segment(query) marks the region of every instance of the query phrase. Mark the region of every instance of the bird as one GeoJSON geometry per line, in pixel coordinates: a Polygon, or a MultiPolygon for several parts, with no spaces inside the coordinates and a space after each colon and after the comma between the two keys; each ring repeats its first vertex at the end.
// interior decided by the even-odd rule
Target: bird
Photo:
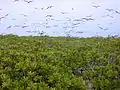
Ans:
{"type": "Polygon", "coordinates": [[[9,29],[13,26],[8,26],[7,29],[9,29]]]}
{"type": "Polygon", "coordinates": [[[88,17],[92,17],[92,15],[88,15],[90,16],[85,16],[88,17]]]}
{"type": "Polygon", "coordinates": [[[82,31],[78,31],[75,33],[84,33],[82,31]]]}
{"type": "Polygon", "coordinates": [[[71,25],[75,26],[73,25],[78,25],[82,23],[76,23],[71,25]]]}
{"type": "Polygon", "coordinates": [[[43,31],[40,32],[39,30],[38,34],[42,36],[43,35],[46,33],[43,31]]]}
{"type": "Polygon", "coordinates": [[[6,17],[0,17],[0,20],[4,18],[6,17]]]}
{"type": "Polygon", "coordinates": [[[53,7],[55,6],[49,6],[45,9],[48,9],[53,7]]]}
{"type": "Polygon", "coordinates": [[[29,3],[30,3],[34,1],[29,1],[25,0],[23,1],[29,3]]]}
{"type": "Polygon", "coordinates": [[[118,14],[120,14],[120,12],[116,11],[114,11],[118,14]]]}
{"type": "Polygon", "coordinates": [[[114,18],[114,17],[109,15],[109,14],[106,15],[112,18],[114,18]]]}
{"type": "Polygon", "coordinates": [[[113,24],[117,22],[111,22],[108,24],[113,24]]]}
{"type": "Polygon", "coordinates": [[[83,69],[73,69],[72,72],[73,74],[79,76],[79,75],[82,76],[84,71],[83,69]]]}
{"type": "Polygon", "coordinates": [[[13,18],[12,20],[17,20],[13,18]]]}
{"type": "Polygon", "coordinates": [[[9,15],[7,14],[6,14],[5,17],[9,15]]]}
{"type": "Polygon", "coordinates": [[[89,18],[86,20],[95,20],[93,18],[89,18]]]}
{"type": "Polygon", "coordinates": [[[115,10],[112,9],[105,9],[110,12],[115,10]]]}
{"type": "Polygon", "coordinates": [[[108,28],[105,28],[104,31],[108,30],[108,28]]]}
{"type": "Polygon", "coordinates": [[[108,28],[104,28],[100,26],[98,26],[100,29],[105,31],[109,29],[108,28]]]}
{"type": "Polygon", "coordinates": [[[58,25],[53,25],[53,27],[58,27],[58,25]]]}
{"type": "Polygon", "coordinates": [[[107,17],[114,18],[114,17],[108,14],[106,15],[101,17],[107,17]]]}
{"type": "Polygon", "coordinates": [[[95,5],[93,5],[93,7],[98,8],[101,6],[95,5]]]}
{"type": "Polygon", "coordinates": [[[7,14],[4,16],[0,17],[0,20],[6,17],[7,16],[9,15],[7,14]]]}
{"type": "Polygon", "coordinates": [[[74,10],[74,8],[71,9],[74,10]]]}
{"type": "Polygon", "coordinates": [[[22,28],[25,28],[30,26],[22,26],[22,28]]]}
{"type": "Polygon", "coordinates": [[[46,17],[52,17],[52,15],[46,15],[46,17]]]}
{"type": "Polygon", "coordinates": [[[21,27],[19,25],[15,25],[14,27],[21,27]]]}
{"type": "Polygon", "coordinates": [[[115,13],[120,14],[120,12],[116,10],[112,9],[105,9],[110,12],[114,11],[115,13]]]}
{"type": "Polygon", "coordinates": [[[44,8],[41,8],[42,11],[44,8]]]}
{"type": "Polygon", "coordinates": [[[37,9],[39,8],[35,8],[33,9],[37,9]]]}
{"type": "Polygon", "coordinates": [[[99,28],[103,30],[103,27],[98,26],[99,28]]]}
{"type": "Polygon", "coordinates": [[[69,14],[66,12],[61,12],[61,14],[69,14]]]}
{"type": "Polygon", "coordinates": [[[83,21],[80,19],[75,19],[72,21],[83,21]]]}
{"type": "Polygon", "coordinates": [[[52,18],[52,19],[49,20],[56,20],[52,18]]]}
{"type": "Polygon", "coordinates": [[[82,18],[82,19],[87,21],[91,20],[95,20],[92,18],[82,18]]]}
{"type": "Polygon", "coordinates": [[[50,28],[52,26],[45,26],[45,28],[50,28]]]}
{"type": "Polygon", "coordinates": [[[25,17],[26,17],[28,16],[24,14],[20,14],[23,15],[25,17]]]}
{"type": "Polygon", "coordinates": [[[14,0],[14,2],[20,1],[18,0],[14,0]]]}

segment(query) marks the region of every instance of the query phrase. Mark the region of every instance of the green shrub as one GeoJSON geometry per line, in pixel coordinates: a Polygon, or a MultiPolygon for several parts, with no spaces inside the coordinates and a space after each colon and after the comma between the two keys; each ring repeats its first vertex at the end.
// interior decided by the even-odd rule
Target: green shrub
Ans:
{"type": "Polygon", "coordinates": [[[21,37],[14,35],[0,35],[0,90],[119,90],[120,88],[120,38],[104,38],[100,37],[100,38],[95,37],[91,38],[81,38],[55,37],[33,36],[35,37],[29,36],[21,36],[21,37]]]}

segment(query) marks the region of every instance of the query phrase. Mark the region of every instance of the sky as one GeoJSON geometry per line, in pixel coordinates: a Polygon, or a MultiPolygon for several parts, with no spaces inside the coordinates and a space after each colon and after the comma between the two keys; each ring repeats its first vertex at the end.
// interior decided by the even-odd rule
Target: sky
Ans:
{"type": "Polygon", "coordinates": [[[34,1],[26,0],[0,0],[0,34],[14,34],[22,36],[35,35],[39,35],[58,36],[65,36],[82,37],[101,36],[116,35],[120,35],[120,0],[32,0],[34,1]]]}

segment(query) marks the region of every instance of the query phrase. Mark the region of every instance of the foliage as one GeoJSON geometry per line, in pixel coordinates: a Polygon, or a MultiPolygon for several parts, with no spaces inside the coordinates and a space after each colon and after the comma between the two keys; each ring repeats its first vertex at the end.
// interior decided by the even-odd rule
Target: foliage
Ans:
{"type": "Polygon", "coordinates": [[[110,37],[106,38],[99,37],[87,38],[55,37],[41,36],[21,36],[21,37],[14,35],[0,35],[0,90],[116,90],[120,89],[120,38],[114,38],[110,37]]]}

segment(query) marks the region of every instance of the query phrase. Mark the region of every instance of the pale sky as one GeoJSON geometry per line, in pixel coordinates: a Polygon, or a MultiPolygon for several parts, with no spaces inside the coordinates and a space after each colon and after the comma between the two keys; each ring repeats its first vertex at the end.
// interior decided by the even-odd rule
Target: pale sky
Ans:
{"type": "Polygon", "coordinates": [[[33,0],[33,2],[28,3],[23,0],[13,1],[15,0],[0,0],[0,34],[16,34],[21,36],[30,35],[38,35],[38,31],[42,32],[43,31],[46,35],[53,36],[64,36],[68,34],[72,36],[85,37],[99,35],[99,36],[116,35],[120,35],[120,0],[33,0]]]}

